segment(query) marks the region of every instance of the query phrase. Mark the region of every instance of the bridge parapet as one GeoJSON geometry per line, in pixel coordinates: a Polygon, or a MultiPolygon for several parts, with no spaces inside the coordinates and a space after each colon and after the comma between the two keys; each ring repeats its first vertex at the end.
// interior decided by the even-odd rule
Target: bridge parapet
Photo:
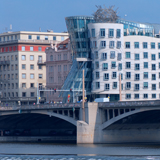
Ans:
{"type": "Polygon", "coordinates": [[[3,106],[1,104],[0,109],[1,111],[6,110],[17,110],[21,109],[27,110],[29,109],[30,111],[30,109],[34,110],[38,109],[36,110],[41,109],[53,109],[57,108],[59,109],[63,109],[67,108],[67,109],[71,108],[69,109],[76,108],[81,108],[81,104],[79,103],[68,103],[62,104],[64,103],[60,103],[58,104],[46,104],[30,105],[21,105],[23,106],[19,105],[15,105],[3,106]]]}
{"type": "Polygon", "coordinates": [[[123,108],[127,107],[125,108],[131,107],[135,107],[133,108],[139,107],[137,108],[142,107],[148,107],[155,106],[153,107],[158,106],[160,107],[160,100],[155,100],[153,101],[130,101],[114,102],[102,102],[98,103],[98,107],[103,108],[107,107],[110,108],[123,108]]]}

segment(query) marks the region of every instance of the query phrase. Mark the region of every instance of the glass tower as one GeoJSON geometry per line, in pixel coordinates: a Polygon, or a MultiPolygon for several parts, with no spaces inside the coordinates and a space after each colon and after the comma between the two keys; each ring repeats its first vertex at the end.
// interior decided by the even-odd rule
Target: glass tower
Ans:
{"type": "Polygon", "coordinates": [[[92,74],[91,55],[90,44],[88,32],[88,23],[94,22],[93,21],[93,17],[85,16],[73,16],[71,17],[67,17],[65,18],[68,31],[68,32],[70,36],[71,48],[73,56],[73,63],[70,71],[66,79],[62,88],[64,90],[68,90],[72,89],[72,91],[67,91],[60,93],[63,97],[63,102],[67,102],[68,93],[70,96],[70,102],[76,102],[76,101],[81,99],[82,93],[82,72],[84,68],[85,83],[85,87],[87,98],[90,99],[91,88],[92,78],[92,74]]]}

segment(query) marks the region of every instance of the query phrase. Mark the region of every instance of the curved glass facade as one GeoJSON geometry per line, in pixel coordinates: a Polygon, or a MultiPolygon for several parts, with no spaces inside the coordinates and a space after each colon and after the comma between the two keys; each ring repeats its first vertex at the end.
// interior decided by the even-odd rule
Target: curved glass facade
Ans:
{"type": "Polygon", "coordinates": [[[73,52],[74,57],[77,58],[90,58],[90,45],[88,35],[88,23],[94,22],[93,21],[93,17],[83,16],[74,16],[70,17],[67,17],[65,18],[68,31],[68,32],[70,36],[71,44],[73,52]]]}
{"type": "Polygon", "coordinates": [[[145,36],[149,36],[153,37],[154,35],[154,27],[152,25],[146,24],[135,22],[125,20],[119,19],[118,18],[117,23],[120,23],[124,25],[124,36],[131,35],[138,35],[145,36]]]}
{"type": "Polygon", "coordinates": [[[72,17],[67,17],[65,18],[67,27],[70,37],[71,46],[74,59],[70,72],[67,77],[62,88],[64,90],[68,90],[72,89],[72,92],[63,92],[62,97],[63,95],[63,102],[67,102],[67,97],[69,93],[70,95],[70,102],[76,101],[78,96],[79,97],[82,96],[82,86],[82,72],[84,68],[85,74],[84,73],[85,79],[85,88],[87,95],[89,95],[91,91],[92,74],[91,61],[89,60],[91,56],[90,47],[90,41],[88,37],[88,23],[94,22],[93,21],[93,17],[83,16],[74,16],[72,17]],[[75,57],[76,58],[86,58],[87,60],[88,61],[79,60],[81,61],[76,61],[75,57]],[[80,90],[78,91],[73,91],[75,90],[80,90]]]}

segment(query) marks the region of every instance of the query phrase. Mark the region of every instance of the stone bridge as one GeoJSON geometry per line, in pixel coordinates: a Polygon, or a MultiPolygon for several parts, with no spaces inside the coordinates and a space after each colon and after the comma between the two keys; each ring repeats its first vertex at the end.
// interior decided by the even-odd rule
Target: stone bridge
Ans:
{"type": "Polygon", "coordinates": [[[82,108],[81,103],[69,104],[54,104],[44,105],[22,106],[14,106],[0,107],[0,116],[7,116],[21,114],[21,115],[26,114],[34,114],[47,115],[50,117],[56,117],[69,123],[75,126],[77,131],[77,143],[118,143],[141,142],[160,142],[160,100],[154,101],[146,101],[116,102],[94,103],[85,103],[84,113],[82,108]],[[85,113],[85,116],[82,114],[85,113]]]}

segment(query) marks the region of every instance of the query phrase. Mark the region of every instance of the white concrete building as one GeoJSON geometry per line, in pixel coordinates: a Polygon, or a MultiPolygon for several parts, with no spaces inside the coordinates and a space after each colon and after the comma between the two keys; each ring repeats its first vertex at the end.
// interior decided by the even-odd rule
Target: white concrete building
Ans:
{"type": "Polygon", "coordinates": [[[89,23],[88,27],[90,35],[91,48],[93,73],[92,90],[92,94],[96,97],[110,97],[111,101],[115,101],[119,99],[119,74],[123,75],[121,83],[122,89],[121,93],[122,97],[122,101],[141,100],[155,100],[160,98],[160,41],[159,36],[154,35],[154,30],[152,26],[146,25],[141,26],[141,28],[137,28],[138,24],[130,24],[130,26],[126,23],[127,24],[113,23],[89,23]]]}

